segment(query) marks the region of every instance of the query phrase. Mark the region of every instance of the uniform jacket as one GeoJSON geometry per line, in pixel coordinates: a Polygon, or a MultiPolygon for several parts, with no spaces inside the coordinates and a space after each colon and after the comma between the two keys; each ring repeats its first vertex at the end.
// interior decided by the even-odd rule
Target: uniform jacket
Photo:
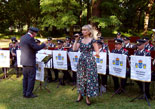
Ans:
{"type": "Polygon", "coordinates": [[[36,55],[37,51],[38,51],[45,47],[45,44],[37,45],[37,44],[34,39],[30,34],[25,34],[25,35],[21,37],[20,43],[21,53],[21,65],[26,66],[35,66],[36,64],[36,55]]]}
{"type": "Polygon", "coordinates": [[[121,54],[128,55],[128,50],[127,50],[123,48],[122,48],[119,50],[116,49],[112,50],[112,54],[113,53],[121,54]]]}

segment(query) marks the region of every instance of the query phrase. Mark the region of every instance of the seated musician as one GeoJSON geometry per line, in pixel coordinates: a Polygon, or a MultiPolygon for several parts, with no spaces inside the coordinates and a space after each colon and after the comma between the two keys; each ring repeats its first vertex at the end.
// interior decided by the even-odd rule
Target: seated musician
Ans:
{"type": "Polygon", "coordinates": [[[18,76],[16,76],[18,79],[19,75],[19,70],[17,66],[17,56],[16,52],[19,48],[17,40],[14,38],[13,40],[12,38],[12,43],[10,44],[10,48],[8,49],[10,49],[12,64],[11,62],[11,66],[15,67],[16,71],[16,75],[18,76]]]}
{"type": "MultiPolygon", "coordinates": [[[[75,71],[71,71],[73,72],[72,76],[73,84],[76,85],[77,75],[75,71]]],[[[69,52],[80,52],[80,49],[76,50],[78,51],[73,51],[73,47],[72,47],[69,49],[69,52]]],[[[78,33],[74,34],[73,38],[74,37],[75,38],[76,37],[80,37],[80,35],[81,34],[78,33]]],[[[75,39],[73,39],[71,40],[72,46],[74,46],[73,45],[75,41],[75,39]]]]}
{"type": "Polygon", "coordinates": [[[148,37],[144,37],[143,40],[145,41],[145,45],[144,49],[149,51],[153,51],[154,47],[152,44],[151,45],[148,37]]]}
{"type": "MultiPolygon", "coordinates": [[[[107,80],[107,73],[106,75],[100,74],[98,74],[99,83],[100,87],[100,92],[106,92],[107,80]]],[[[103,42],[102,44],[101,40],[97,40],[97,42],[99,49],[100,52],[104,52],[108,53],[107,49],[104,47],[103,49],[103,42]]]]}
{"type": "Polygon", "coordinates": [[[99,39],[102,43],[102,48],[106,50],[107,54],[108,52],[108,45],[104,43],[104,39],[105,38],[101,37],[99,39]]]}
{"type": "Polygon", "coordinates": [[[12,36],[11,41],[9,44],[9,49],[12,48],[12,44],[13,44],[15,40],[16,42],[16,46],[20,47],[19,46],[19,44],[16,38],[17,37],[13,37],[12,36]]]}
{"type": "Polygon", "coordinates": [[[47,44],[46,42],[47,48],[52,47],[50,48],[55,48],[56,46],[53,42],[52,38],[48,37],[47,40],[47,44]]]}
{"type": "Polygon", "coordinates": [[[124,48],[134,48],[134,44],[133,46],[130,42],[130,38],[125,36],[124,39],[124,48]]]}
{"type": "Polygon", "coordinates": [[[72,47],[71,42],[71,38],[67,37],[66,36],[66,40],[64,44],[63,45],[64,48],[71,48],[72,47]]]}
{"type": "MultiPolygon", "coordinates": [[[[50,37],[47,38],[46,46],[47,50],[49,48],[55,48],[56,46],[53,42],[52,38],[50,37]]],[[[49,83],[53,81],[52,78],[52,73],[50,68],[46,68],[48,77],[47,80],[49,83]]]]}
{"type": "MultiPolygon", "coordinates": [[[[138,39],[140,40],[137,40],[137,49],[134,53],[134,55],[141,56],[150,56],[150,50],[149,52],[146,48],[145,50],[145,43],[146,41],[142,39],[138,39]]],[[[150,97],[149,89],[150,83],[146,82],[145,82],[145,89],[146,95],[149,99],[150,97]]],[[[141,92],[143,92],[143,89],[142,82],[137,81],[137,83],[139,87],[141,92]]]]}
{"type": "Polygon", "coordinates": [[[121,34],[122,33],[118,32],[116,38],[117,39],[122,39],[123,40],[121,36],[121,34]]]}
{"type": "MultiPolygon", "coordinates": [[[[115,49],[111,51],[113,52],[111,53],[121,54],[128,55],[128,50],[124,49],[123,46],[123,40],[119,38],[118,40],[116,37],[115,42],[115,49]]],[[[114,85],[114,90],[117,91],[120,87],[118,77],[112,76],[113,77],[114,85]]],[[[125,89],[125,87],[127,79],[121,79],[121,88],[124,89],[125,89]]],[[[117,92],[120,93],[122,92],[117,92]]],[[[128,75],[128,74],[127,73],[127,75],[128,75]]]]}
{"type": "MultiPolygon", "coordinates": [[[[70,73],[69,74],[68,70],[62,70],[63,74],[64,72],[63,80],[61,84],[64,85],[65,85],[64,80],[67,80],[72,81],[72,79],[70,73]]],[[[61,40],[57,40],[57,45],[58,43],[56,50],[63,51],[64,51],[63,44],[64,42],[61,40]]],[[[59,77],[58,79],[58,72],[61,70],[55,69],[54,68],[55,77],[55,81],[58,81],[59,77]]]]}

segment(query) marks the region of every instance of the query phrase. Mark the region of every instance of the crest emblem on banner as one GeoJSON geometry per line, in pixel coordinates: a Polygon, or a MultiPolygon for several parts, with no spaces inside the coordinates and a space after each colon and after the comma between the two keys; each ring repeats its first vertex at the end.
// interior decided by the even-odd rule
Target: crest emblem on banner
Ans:
{"type": "Polygon", "coordinates": [[[100,59],[100,57],[96,56],[96,63],[103,63],[103,59],[100,59]]]}
{"type": "Polygon", "coordinates": [[[142,60],[139,60],[138,63],[135,63],[135,67],[138,68],[143,69],[141,68],[146,69],[146,65],[145,63],[144,65],[142,60]]]}
{"type": "Polygon", "coordinates": [[[4,53],[1,53],[0,55],[2,58],[6,58],[6,56],[4,56],[4,53]]]}
{"type": "Polygon", "coordinates": [[[115,59],[117,60],[113,60],[113,65],[115,65],[120,66],[118,65],[123,66],[123,61],[119,61],[121,60],[118,58],[115,59]]]}
{"type": "Polygon", "coordinates": [[[57,57],[56,55],[56,60],[64,60],[64,58],[65,57],[61,56],[60,52],[57,57]]]}
{"type": "Polygon", "coordinates": [[[77,55],[73,58],[73,62],[78,62],[78,56],[77,55]]]}

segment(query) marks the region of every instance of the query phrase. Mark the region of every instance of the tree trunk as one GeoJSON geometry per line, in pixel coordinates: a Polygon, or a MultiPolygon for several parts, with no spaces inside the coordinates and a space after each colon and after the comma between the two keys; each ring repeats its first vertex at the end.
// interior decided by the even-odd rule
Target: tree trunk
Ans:
{"type": "Polygon", "coordinates": [[[73,26],[70,26],[70,28],[69,35],[72,36],[73,36],[73,31],[74,33],[73,28],[73,26]]]}
{"type": "Polygon", "coordinates": [[[137,14],[138,18],[138,22],[137,29],[138,27],[138,32],[140,32],[140,28],[141,18],[142,13],[141,10],[138,10],[137,14]]]}
{"type": "MultiPolygon", "coordinates": [[[[101,17],[101,9],[100,8],[101,0],[95,0],[97,1],[92,0],[92,18],[93,16],[99,18],[101,17]]],[[[98,23],[92,23],[91,21],[91,24],[95,26],[97,29],[97,30],[101,32],[101,28],[98,28],[98,23]]]]}
{"type": "Polygon", "coordinates": [[[89,20],[91,17],[91,6],[89,0],[87,0],[87,24],[91,23],[90,22],[90,20],[89,20]]]}
{"type": "MultiPolygon", "coordinates": [[[[80,12],[79,21],[79,25],[82,26],[82,9],[80,12]]],[[[82,0],[80,0],[80,5],[82,8],[82,0]]]]}
{"type": "Polygon", "coordinates": [[[145,11],[144,24],[144,30],[143,34],[146,34],[148,29],[149,20],[150,14],[154,1],[155,0],[149,0],[149,1],[146,12],[145,11]]]}
{"type": "Polygon", "coordinates": [[[101,0],[96,0],[96,2],[93,1],[95,0],[92,0],[92,16],[101,17],[101,11],[99,7],[101,7],[99,5],[101,4],[101,0]]]}

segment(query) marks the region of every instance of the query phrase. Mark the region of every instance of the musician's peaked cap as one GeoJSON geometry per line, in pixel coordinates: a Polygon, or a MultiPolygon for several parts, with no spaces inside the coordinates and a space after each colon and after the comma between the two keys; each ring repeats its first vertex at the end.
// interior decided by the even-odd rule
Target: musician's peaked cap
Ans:
{"type": "Polygon", "coordinates": [[[30,31],[38,33],[39,31],[39,29],[34,27],[30,27],[29,29],[30,31]]]}
{"type": "Polygon", "coordinates": [[[123,40],[118,38],[116,38],[114,39],[116,44],[122,44],[123,42],[123,40]]]}
{"type": "Polygon", "coordinates": [[[136,41],[137,45],[138,46],[139,46],[145,43],[146,41],[142,39],[139,39],[136,41]]]}
{"type": "Polygon", "coordinates": [[[58,45],[59,44],[63,44],[63,41],[61,40],[57,40],[58,45]]]}

